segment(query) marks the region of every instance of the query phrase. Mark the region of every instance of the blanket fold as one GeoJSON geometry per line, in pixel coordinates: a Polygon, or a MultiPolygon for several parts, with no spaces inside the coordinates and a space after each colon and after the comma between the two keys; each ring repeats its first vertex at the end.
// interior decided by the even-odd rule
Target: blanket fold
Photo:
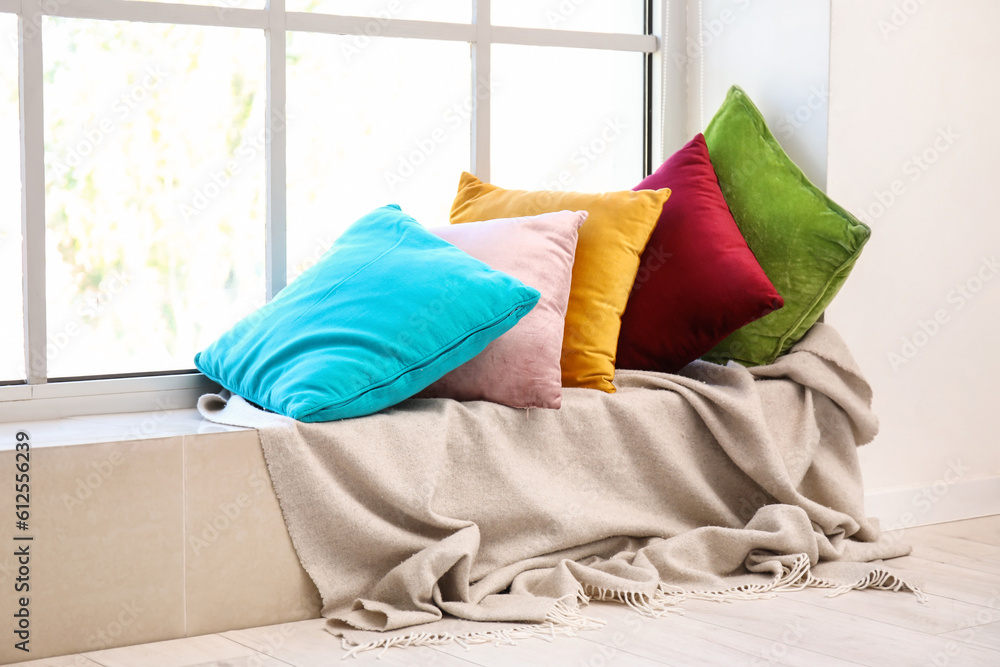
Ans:
{"type": "Polygon", "coordinates": [[[814,585],[840,592],[858,588],[913,589],[876,562],[908,553],[909,549],[882,535],[876,521],[865,518],[857,446],[870,442],[877,432],[869,387],[840,337],[831,326],[818,323],[794,349],[771,365],[750,369],[695,361],[676,375],[631,371],[618,372],[616,394],[565,388],[561,410],[519,410],[485,402],[461,403],[445,399],[412,399],[373,416],[311,425],[261,411],[238,397],[205,395],[198,405],[204,417],[218,422],[257,428],[288,529],[301,561],[321,592],[328,628],[357,650],[420,643],[503,641],[518,637],[569,634],[595,624],[579,611],[591,599],[617,600],[645,614],[661,615],[686,599],[747,599],[814,585]]]}

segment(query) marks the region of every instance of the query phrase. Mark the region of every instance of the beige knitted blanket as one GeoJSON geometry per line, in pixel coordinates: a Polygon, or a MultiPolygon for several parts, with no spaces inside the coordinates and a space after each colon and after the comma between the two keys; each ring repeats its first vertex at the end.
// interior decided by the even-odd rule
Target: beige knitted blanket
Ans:
{"type": "Polygon", "coordinates": [[[865,518],[857,446],[871,442],[878,428],[870,408],[871,392],[841,338],[829,325],[819,324],[788,354],[769,366],[751,369],[694,362],[677,375],[620,371],[615,395],[588,389],[566,389],[561,410],[520,410],[489,403],[415,398],[373,416],[311,425],[260,411],[238,397],[203,396],[199,407],[206,419],[258,428],[274,487],[299,558],[321,593],[329,629],[356,650],[453,641],[472,643],[535,635],[556,636],[596,624],[580,610],[591,599],[616,599],[645,614],[660,615],[687,599],[755,598],[804,587],[914,589],[872,561],[904,555],[909,549],[881,535],[876,522],[865,518]]]}

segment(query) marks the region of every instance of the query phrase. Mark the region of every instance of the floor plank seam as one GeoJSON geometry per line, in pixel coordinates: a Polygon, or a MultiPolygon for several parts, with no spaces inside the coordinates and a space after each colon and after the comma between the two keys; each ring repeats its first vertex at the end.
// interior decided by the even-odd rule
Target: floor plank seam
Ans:
{"type": "MultiPolygon", "coordinates": [[[[596,640],[581,634],[579,638],[593,644],[606,647],[618,652],[623,653],[669,667],[674,667],[675,663],[671,662],[664,662],[660,659],[636,653],[628,650],[622,647],[596,640]]],[[[606,657],[607,663],[611,663],[615,656],[606,657]]]]}
{"type": "Polygon", "coordinates": [[[220,634],[213,635],[219,637],[249,650],[253,652],[253,656],[261,656],[264,658],[269,658],[290,666],[291,667],[298,667],[297,665],[277,657],[276,655],[267,653],[259,650],[254,646],[241,642],[234,638],[220,634]]]}

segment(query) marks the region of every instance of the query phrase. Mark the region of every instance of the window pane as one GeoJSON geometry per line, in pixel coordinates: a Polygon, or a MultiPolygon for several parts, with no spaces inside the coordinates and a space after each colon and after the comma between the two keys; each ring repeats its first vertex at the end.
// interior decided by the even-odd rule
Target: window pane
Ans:
{"type": "Polygon", "coordinates": [[[491,137],[491,174],[493,182],[509,188],[597,191],[632,188],[642,179],[643,135],[643,54],[579,49],[494,45],[492,58],[495,80],[492,102],[491,137]]]}
{"type": "Polygon", "coordinates": [[[288,251],[290,280],[314,263],[350,223],[375,208],[394,202],[426,226],[446,225],[460,174],[470,166],[471,61],[469,44],[405,39],[375,38],[361,54],[346,54],[341,48],[350,43],[351,37],[298,33],[288,35],[288,251]]]}
{"type": "Polygon", "coordinates": [[[370,17],[375,19],[366,31],[369,36],[377,36],[380,32],[379,27],[385,21],[397,19],[435,21],[457,23],[469,23],[471,19],[471,9],[473,0],[425,0],[421,1],[407,0],[286,0],[286,11],[313,12],[351,16],[370,17]]]}
{"type": "Polygon", "coordinates": [[[542,0],[492,0],[492,22],[497,25],[536,28],[638,34],[644,34],[645,0],[542,0]]]}
{"type": "Polygon", "coordinates": [[[21,380],[25,378],[23,343],[22,289],[21,276],[21,194],[18,81],[18,55],[16,45],[17,17],[10,14],[0,14],[0,32],[5,38],[0,46],[0,381],[21,380]],[[13,45],[6,36],[14,36],[13,45]]]}
{"type": "Polygon", "coordinates": [[[264,36],[262,31],[206,27],[46,18],[44,28],[49,376],[59,377],[193,368],[193,355],[241,317],[264,301],[264,36]]]}

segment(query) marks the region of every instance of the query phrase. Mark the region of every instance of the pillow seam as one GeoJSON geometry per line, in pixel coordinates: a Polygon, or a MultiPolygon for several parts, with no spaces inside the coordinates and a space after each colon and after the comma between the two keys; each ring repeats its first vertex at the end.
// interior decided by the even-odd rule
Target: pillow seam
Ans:
{"type": "Polygon", "coordinates": [[[325,404],[321,406],[312,406],[299,414],[303,417],[307,417],[323,410],[341,407],[350,403],[372,390],[388,384],[432,360],[456,349],[458,344],[467,339],[474,334],[485,330],[510,317],[519,308],[532,301],[537,302],[537,298],[532,299],[528,298],[506,308],[504,312],[471,329],[467,329],[443,346],[440,346],[420,359],[399,370],[391,376],[375,381],[356,391],[347,397],[341,399],[335,403],[325,404]]]}

